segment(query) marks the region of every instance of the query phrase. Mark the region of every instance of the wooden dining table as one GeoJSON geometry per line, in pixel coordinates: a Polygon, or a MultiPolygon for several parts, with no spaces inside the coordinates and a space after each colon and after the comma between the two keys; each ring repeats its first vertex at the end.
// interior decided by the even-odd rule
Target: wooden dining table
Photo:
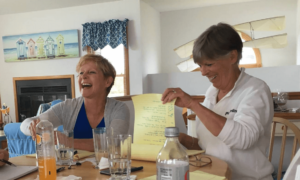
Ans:
{"type": "MultiPolygon", "coordinates": [[[[84,180],[106,180],[110,178],[110,176],[100,174],[99,170],[94,168],[91,162],[87,161],[82,163],[82,165],[78,166],[72,166],[72,169],[68,169],[66,166],[66,169],[58,173],[57,172],[57,177],[65,177],[70,175],[74,175],[80,177],[84,180]]],[[[229,180],[231,179],[231,172],[227,163],[226,162],[215,157],[203,154],[198,156],[203,157],[208,157],[212,159],[212,163],[206,166],[200,167],[190,166],[190,172],[198,170],[208,173],[225,177],[229,180]]],[[[137,175],[137,180],[147,177],[151,176],[156,175],[156,162],[141,161],[137,160],[132,160],[132,166],[135,167],[143,166],[143,170],[138,171],[130,173],[133,175],[137,175]]],[[[36,166],[36,159],[24,156],[17,157],[13,157],[8,160],[18,166],[19,165],[36,166]]],[[[31,180],[36,179],[39,171],[35,171],[18,179],[23,180],[31,180]]]]}

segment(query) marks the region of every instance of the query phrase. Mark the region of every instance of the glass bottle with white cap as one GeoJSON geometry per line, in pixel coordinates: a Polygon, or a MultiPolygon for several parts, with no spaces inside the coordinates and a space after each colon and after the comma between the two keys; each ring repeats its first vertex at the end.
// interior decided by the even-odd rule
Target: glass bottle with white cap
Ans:
{"type": "Polygon", "coordinates": [[[163,147],[160,151],[157,157],[156,165],[157,169],[157,180],[189,180],[189,159],[187,154],[182,146],[179,142],[178,138],[179,134],[179,129],[176,127],[169,127],[165,128],[165,135],[166,139],[165,143],[163,147]]]}
{"type": "Polygon", "coordinates": [[[46,120],[41,120],[36,126],[36,149],[38,161],[39,173],[39,179],[42,180],[56,180],[56,158],[54,144],[54,134],[53,127],[52,123],[46,120]]]}

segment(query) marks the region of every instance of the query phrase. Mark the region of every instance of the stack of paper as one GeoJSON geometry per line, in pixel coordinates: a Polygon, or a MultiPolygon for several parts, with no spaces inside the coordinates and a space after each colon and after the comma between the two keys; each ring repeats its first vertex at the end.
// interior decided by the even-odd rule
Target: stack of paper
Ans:
{"type": "Polygon", "coordinates": [[[164,131],[166,127],[175,127],[174,105],[176,99],[169,103],[163,104],[161,100],[162,94],[143,94],[137,96],[131,97],[134,105],[135,113],[134,132],[133,136],[134,136],[133,140],[134,144],[163,145],[165,141],[164,131]]]}
{"type": "MultiPolygon", "coordinates": [[[[132,97],[133,105],[134,103],[135,112],[134,133],[133,138],[134,140],[131,149],[131,158],[136,160],[155,161],[159,152],[163,146],[165,139],[164,132],[166,127],[174,127],[175,125],[174,106],[176,99],[169,103],[163,104],[161,100],[162,94],[145,94],[132,97]]],[[[203,151],[187,150],[188,155],[194,155],[199,154],[205,152],[203,151]]]]}

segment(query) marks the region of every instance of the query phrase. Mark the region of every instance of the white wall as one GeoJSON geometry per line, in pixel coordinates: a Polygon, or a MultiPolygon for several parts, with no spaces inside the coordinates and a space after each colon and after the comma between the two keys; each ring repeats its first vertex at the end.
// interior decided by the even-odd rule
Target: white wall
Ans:
{"type": "MultiPolygon", "coordinates": [[[[148,93],[163,93],[166,88],[173,87],[179,87],[183,89],[187,93],[193,95],[204,95],[206,91],[211,84],[207,78],[202,76],[200,72],[180,72],[178,73],[170,73],[150,74],[147,76],[148,84],[149,88],[144,90],[148,93]]],[[[292,66],[270,67],[257,68],[253,68],[245,69],[245,72],[253,76],[261,79],[267,83],[273,93],[278,89],[290,92],[296,91],[300,91],[300,65],[294,65],[292,66]]]]}
{"type": "Polygon", "coordinates": [[[297,49],[296,48],[297,54],[296,52],[297,56],[297,65],[300,65],[300,21],[299,23],[300,19],[300,0],[298,0],[297,3],[297,14],[296,33],[297,49]]]}
{"type": "Polygon", "coordinates": [[[255,32],[255,38],[258,38],[277,34],[288,33],[288,43],[287,47],[280,49],[261,49],[262,61],[263,67],[287,65],[296,65],[296,20],[297,0],[266,0],[262,1],[258,1],[224,5],[199,8],[184,10],[165,12],[161,12],[161,37],[162,45],[161,43],[162,51],[162,72],[179,72],[176,66],[176,64],[184,60],[178,57],[176,53],[172,50],[194,39],[195,39],[211,25],[223,22],[233,25],[250,21],[272,17],[281,16],[286,16],[286,27],[284,31],[270,32],[255,32]]]}
{"type": "Polygon", "coordinates": [[[161,38],[160,29],[160,13],[147,4],[145,2],[141,1],[141,35],[142,61],[143,59],[143,89],[147,89],[147,82],[146,75],[149,74],[153,74],[160,73],[161,71],[161,43],[160,36],[161,38]]]}
{"type": "MultiPolygon", "coordinates": [[[[35,33],[42,32],[56,31],[74,29],[78,29],[80,34],[79,41],[81,47],[81,42],[82,24],[89,22],[102,22],[111,19],[119,19],[123,20],[128,17],[129,21],[128,27],[130,70],[130,92],[133,94],[142,94],[142,70],[140,67],[142,66],[140,40],[141,33],[140,26],[140,0],[124,0],[122,1],[112,2],[58,9],[6,15],[0,16],[0,36],[35,33]]],[[[1,101],[6,103],[11,109],[11,116],[15,121],[15,109],[13,89],[13,77],[41,76],[58,75],[75,74],[76,76],[75,67],[80,58],[53,60],[48,60],[8,63],[4,62],[4,58],[3,51],[0,51],[0,87],[1,101]]],[[[75,81],[76,91],[76,97],[80,96],[77,86],[79,85],[75,81]]],[[[0,49],[3,49],[2,42],[0,42],[0,49]]],[[[81,51],[81,55],[86,54],[81,51]]]]}

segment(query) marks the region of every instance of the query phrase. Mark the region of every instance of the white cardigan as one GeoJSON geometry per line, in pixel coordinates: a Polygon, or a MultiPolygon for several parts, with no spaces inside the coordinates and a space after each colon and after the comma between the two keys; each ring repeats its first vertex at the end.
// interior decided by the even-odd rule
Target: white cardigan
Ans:
{"type": "MultiPolygon", "coordinates": [[[[20,127],[21,131],[26,135],[30,135],[29,127],[32,120],[38,118],[41,120],[47,120],[52,123],[54,128],[62,125],[69,130],[73,130],[75,126],[78,114],[81,108],[84,98],[82,97],[71,99],[67,99],[67,100],[55,105],[49,109],[45,112],[37,116],[30,118],[25,119],[22,123],[20,127]]],[[[125,103],[116,100],[111,98],[107,98],[107,101],[105,106],[104,117],[106,127],[113,127],[114,133],[119,134],[127,134],[129,127],[129,110],[125,103]]]]}
{"type": "Polygon", "coordinates": [[[199,146],[205,150],[207,154],[217,157],[227,162],[232,171],[232,180],[272,180],[271,174],[273,171],[273,166],[267,159],[266,154],[269,144],[271,128],[271,124],[274,113],[273,106],[273,102],[270,90],[266,83],[259,79],[246,74],[242,68],[241,73],[232,90],[216,104],[216,100],[218,91],[214,86],[210,86],[206,93],[206,97],[203,103],[204,106],[227,119],[225,124],[219,135],[217,137],[211,134],[199,119],[197,116],[196,121],[196,129],[199,146]]]}

